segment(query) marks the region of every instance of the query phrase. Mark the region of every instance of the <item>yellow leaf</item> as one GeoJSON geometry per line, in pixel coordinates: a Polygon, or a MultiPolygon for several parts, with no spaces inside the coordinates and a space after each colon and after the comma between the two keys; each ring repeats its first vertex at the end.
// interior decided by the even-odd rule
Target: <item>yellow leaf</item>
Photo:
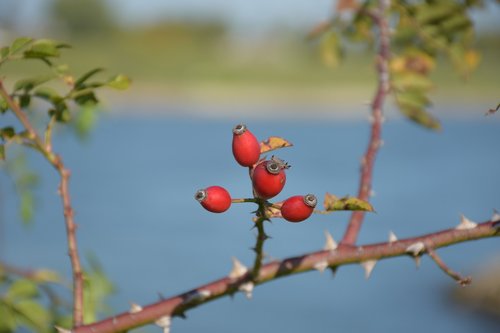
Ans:
{"type": "Polygon", "coordinates": [[[272,151],[278,149],[292,146],[292,143],[280,137],[271,136],[266,140],[261,142],[260,145],[260,150],[261,154],[272,151]]]}
{"type": "Polygon", "coordinates": [[[481,59],[480,53],[474,50],[467,50],[465,53],[464,57],[465,63],[466,63],[469,70],[469,71],[473,71],[478,65],[481,59]]]}

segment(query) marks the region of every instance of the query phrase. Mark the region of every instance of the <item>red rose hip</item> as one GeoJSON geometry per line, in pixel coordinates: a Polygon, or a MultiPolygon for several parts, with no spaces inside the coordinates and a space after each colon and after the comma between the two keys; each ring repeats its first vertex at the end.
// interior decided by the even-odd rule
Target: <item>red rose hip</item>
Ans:
{"type": "Polygon", "coordinates": [[[304,196],[299,195],[291,197],[284,201],[281,207],[281,214],[284,219],[290,222],[300,222],[305,220],[310,217],[317,203],[316,197],[312,194],[308,194],[304,196]]]}
{"type": "Polygon", "coordinates": [[[250,167],[257,163],[260,157],[260,145],[258,141],[254,135],[250,132],[244,124],[240,124],[233,127],[233,132],[232,149],[233,155],[237,162],[242,166],[250,167]]]}
{"type": "Polygon", "coordinates": [[[231,197],[228,191],[222,187],[218,186],[210,186],[205,189],[201,189],[197,191],[195,195],[195,199],[207,210],[214,213],[220,213],[224,212],[230,208],[231,204],[231,197]]]}
{"type": "Polygon", "coordinates": [[[261,161],[254,169],[252,175],[252,182],[255,195],[264,199],[268,199],[273,197],[280,193],[284,186],[286,181],[286,176],[285,171],[289,166],[281,160],[273,156],[270,160],[261,161]]]}

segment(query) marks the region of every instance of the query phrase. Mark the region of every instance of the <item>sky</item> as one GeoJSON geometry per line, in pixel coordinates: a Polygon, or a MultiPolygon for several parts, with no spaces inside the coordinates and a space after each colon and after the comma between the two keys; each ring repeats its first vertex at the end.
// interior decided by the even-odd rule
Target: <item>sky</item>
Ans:
{"type": "MultiPolygon", "coordinates": [[[[330,0],[223,0],[106,0],[113,8],[117,17],[125,24],[143,24],[164,18],[209,17],[219,18],[229,23],[231,28],[236,31],[261,32],[269,29],[277,25],[283,25],[301,28],[310,27],[330,16],[335,2],[330,0]]],[[[16,13],[22,21],[26,23],[26,29],[36,27],[43,18],[44,9],[51,0],[3,0],[17,3],[16,13]]],[[[489,3],[488,10],[483,10],[474,14],[479,29],[500,29],[500,6],[489,3]]],[[[70,0],[74,1],[86,1],[84,0],[70,0]]]]}

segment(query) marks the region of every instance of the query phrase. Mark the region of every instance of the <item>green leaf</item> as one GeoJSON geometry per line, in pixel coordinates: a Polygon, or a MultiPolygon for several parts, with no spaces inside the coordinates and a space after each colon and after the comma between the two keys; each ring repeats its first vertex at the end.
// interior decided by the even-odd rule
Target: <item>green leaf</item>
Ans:
{"type": "Polygon", "coordinates": [[[10,52],[10,48],[6,46],[0,49],[0,58],[2,59],[6,58],[9,54],[10,52]]]}
{"type": "Polygon", "coordinates": [[[430,106],[432,103],[423,92],[416,90],[405,91],[400,93],[396,93],[396,97],[398,105],[408,106],[406,107],[424,108],[430,106]]]}
{"type": "Polygon", "coordinates": [[[441,130],[441,125],[439,121],[434,117],[428,113],[425,109],[412,106],[408,105],[399,105],[400,112],[404,115],[409,119],[420,125],[429,129],[436,130],[441,130]]]}
{"type": "Polygon", "coordinates": [[[97,315],[108,311],[109,309],[105,301],[108,296],[115,292],[115,288],[114,286],[105,274],[101,266],[95,257],[89,256],[88,260],[91,268],[85,272],[84,299],[84,306],[86,310],[84,316],[84,323],[93,322],[97,319],[97,315]]]}
{"type": "Polygon", "coordinates": [[[23,79],[22,79],[18,81],[14,84],[14,91],[24,90],[24,91],[28,92],[30,91],[37,86],[49,81],[55,78],[57,76],[53,75],[45,75],[41,76],[31,78],[23,79]]]}
{"type": "Polygon", "coordinates": [[[4,99],[0,97],[0,113],[2,113],[2,114],[6,112],[9,108],[9,107],[7,103],[4,99]]]}
{"type": "Polygon", "coordinates": [[[15,39],[11,45],[10,50],[10,54],[12,55],[16,53],[28,45],[33,41],[33,39],[28,37],[21,37],[16,39],[15,39]]]}
{"type": "Polygon", "coordinates": [[[22,220],[25,224],[29,223],[32,220],[34,211],[34,200],[32,192],[29,190],[25,190],[20,193],[20,212],[22,220]]]}
{"type": "Polygon", "coordinates": [[[3,161],[4,161],[6,157],[5,150],[5,146],[4,144],[0,144],[0,160],[3,161]]]}
{"type": "Polygon", "coordinates": [[[450,35],[464,30],[472,26],[472,24],[471,20],[467,17],[466,13],[461,13],[455,15],[440,23],[440,26],[444,32],[450,35]]]}
{"type": "Polygon", "coordinates": [[[69,47],[69,45],[58,42],[53,40],[47,39],[39,39],[34,42],[29,50],[25,51],[25,56],[29,58],[36,58],[55,57],[59,57],[60,54],[59,49],[65,47],[69,47]]]}
{"type": "Polygon", "coordinates": [[[60,64],[62,65],[55,66],[54,69],[56,72],[57,73],[61,75],[66,74],[69,72],[69,66],[66,64],[60,64]]]}
{"type": "Polygon", "coordinates": [[[76,118],[74,123],[77,134],[82,138],[86,137],[95,124],[97,119],[97,108],[93,105],[88,104],[84,105],[80,111],[76,113],[76,118]]]}
{"type": "Polygon", "coordinates": [[[21,108],[25,108],[29,106],[31,101],[31,95],[27,94],[24,94],[19,96],[19,104],[21,108]]]}
{"type": "Polygon", "coordinates": [[[131,83],[131,81],[127,76],[120,74],[111,78],[106,84],[110,87],[119,90],[123,90],[128,89],[131,83]]]}
{"type": "Polygon", "coordinates": [[[58,104],[54,105],[55,108],[49,110],[49,116],[55,116],[56,121],[63,123],[68,123],[71,119],[71,113],[66,103],[63,102],[58,104]]]}
{"type": "Polygon", "coordinates": [[[5,332],[14,332],[17,326],[15,318],[16,318],[15,314],[13,310],[10,305],[11,304],[5,303],[0,297],[0,332],[4,333],[5,332]]]}
{"type": "Polygon", "coordinates": [[[341,41],[338,35],[334,31],[330,31],[325,33],[320,42],[320,53],[322,61],[325,65],[331,68],[336,68],[339,66],[342,56],[341,41]]]}
{"type": "Polygon", "coordinates": [[[403,91],[408,89],[421,90],[430,90],[433,86],[432,82],[426,75],[413,72],[405,72],[403,73],[394,74],[392,78],[392,84],[399,90],[403,91]]]}
{"type": "Polygon", "coordinates": [[[93,69],[84,74],[75,81],[75,87],[78,88],[82,87],[82,84],[90,78],[100,72],[104,71],[104,69],[102,68],[96,68],[94,69],[93,69]]]}
{"type": "Polygon", "coordinates": [[[324,207],[327,212],[338,211],[346,211],[344,210],[353,211],[366,211],[373,212],[374,210],[370,203],[354,197],[347,197],[339,198],[332,194],[326,193],[324,201],[324,207]]]}
{"type": "Polygon", "coordinates": [[[1,128],[0,131],[0,137],[1,137],[5,140],[12,139],[10,138],[14,137],[16,133],[15,132],[14,128],[11,126],[6,126],[8,127],[1,128]]]}
{"type": "Polygon", "coordinates": [[[48,327],[50,324],[50,315],[48,311],[39,303],[33,300],[24,300],[20,302],[17,302],[14,306],[16,311],[20,315],[16,317],[21,324],[22,325],[36,331],[47,331],[48,327]]]}
{"type": "Polygon", "coordinates": [[[7,292],[6,295],[8,298],[13,300],[20,299],[33,298],[38,296],[38,289],[37,285],[33,282],[27,279],[19,279],[12,283],[7,292]]]}
{"type": "Polygon", "coordinates": [[[445,1],[441,0],[441,2],[430,4],[425,3],[420,5],[416,7],[416,15],[415,17],[418,22],[423,25],[425,24],[434,23],[441,21],[453,15],[460,10],[460,6],[455,3],[451,1],[445,1]]]}
{"type": "Polygon", "coordinates": [[[34,95],[40,98],[48,101],[54,104],[58,104],[64,100],[62,96],[60,96],[58,92],[54,89],[50,87],[39,87],[34,91],[34,95]]]}
{"type": "Polygon", "coordinates": [[[92,91],[79,95],[81,94],[76,94],[76,96],[74,99],[74,100],[77,104],[82,106],[89,105],[95,105],[99,102],[94,92],[91,90],[92,91]]]}

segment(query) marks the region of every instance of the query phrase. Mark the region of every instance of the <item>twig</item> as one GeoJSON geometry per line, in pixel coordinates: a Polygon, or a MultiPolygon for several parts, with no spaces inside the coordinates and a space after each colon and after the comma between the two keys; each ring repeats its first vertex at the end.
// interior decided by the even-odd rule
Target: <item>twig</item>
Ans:
{"type": "MultiPolygon", "coordinates": [[[[329,267],[365,262],[369,260],[377,260],[407,255],[408,248],[413,244],[420,242],[427,244],[432,244],[433,248],[439,248],[463,242],[500,235],[500,221],[488,221],[478,224],[475,228],[462,230],[454,228],[422,236],[397,241],[352,247],[344,247],[334,251],[324,250],[265,264],[261,267],[258,278],[254,281],[255,285],[260,284],[290,275],[313,270],[318,263],[326,261],[329,267]]],[[[212,282],[189,291],[149,305],[144,307],[142,311],[132,313],[127,312],[116,315],[95,323],[74,328],[73,333],[108,333],[124,331],[153,322],[163,316],[170,316],[182,313],[187,310],[221,297],[233,294],[243,284],[253,281],[251,273],[247,274],[236,280],[226,277],[212,282]],[[196,302],[188,302],[195,293],[205,295],[196,302]]]]}
{"type": "Polygon", "coordinates": [[[69,183],[70,171],[66,169],[61,157],[52,152],[50,144],[44,143],[27,116],[8,93],[3,85],[2,79],[0,82],[0,94],[4,99],[14,114],[29,133],[29,139],[33,141],[35,148],[43,154],[60,175],[60,181],[59,190],[63,205],[68,245],[68,250],[72,267],[73,283],[73,318],[75,327],[79,326],[83,324],[83,275],[78,250],[76,236],[76,226],[69,191],[69,183]]]}
{"type": "MultiPolygon", "coordinates": [[[[358,198],[365,201],[368,201],[372,187],[372,178],[375,159],[381,144],[381,133],[383,118],[382,108],[389,89],[389,69],[390,47],[390,35],[388,23],[387,12],[391,2],[387,0],[379,0],[379,4],[378,11],[367,13],[372,18],[379,29],[379,47],[376,66],[378,75],[378,86],[377,91],[371,105],[371,117],[372,121],[370,138],[368,147],[362,159],[360,183],[358,193],[358,198]]],[[[344,236],[341,242],[342,246],[353,246],[356,242],[365,214],[363,211],[355,211],[352,214],[344,236]]]]}
{"type": "Polygon", "coordinates": [[[472,280],[471,277],[464,277],[462,276],[458,273],[450,269],[438,255],[432,248],[427,248],[427,253],[444,272],[455,280],[462,286],[466,286],[470,284],[472,280]]]}

